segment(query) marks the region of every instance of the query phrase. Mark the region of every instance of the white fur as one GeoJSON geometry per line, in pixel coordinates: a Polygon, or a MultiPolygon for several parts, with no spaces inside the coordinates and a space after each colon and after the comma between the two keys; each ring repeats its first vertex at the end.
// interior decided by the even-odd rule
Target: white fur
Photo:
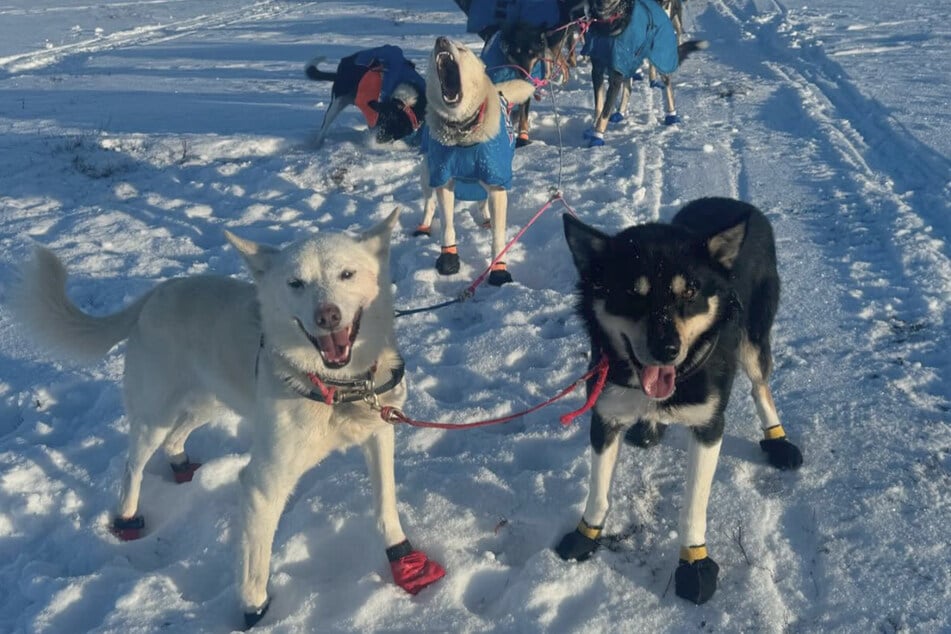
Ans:
{"type": "MultiPolygon", "coordinates": [[[[137,513],[143,467],[160,445],[174,462],[182,461],[187,434],[205,422],[218,402],[250,421],[252,428],[251,459],[240,475],[243,491],[238,589],[245,612],[254,612],[266,603],[272,540],[286,500],[301,476],[332,451],[358,444],[363,448],[375,491],[376,515],[386,548],[406,539],[397,513],[393,467],[394,430],[364,401],[331,406],[306,399],[289,390],[281,375],[286,372],[313,372],[336,380],[359,377],[376,364],[375,382],[385,383],[399,362],[393,327],[393,304],[388,263],[390,234],[398,216],[398,211],[358,238],[338,233],[320,233],[279,250],[226,234],[252,271],[254,284],[212,275],[164,281],[126,309],[106,317],[91,317],[81,312],[65,295],[66,271],[54,254],[39,246],[34,259],[22,269],[22,282],[11,291],[11,310],[44,346],[58,354],[86,360],[106,353],[115,343],[127,338],[123,387],[130,428],[129,451],[118,509],[118,517],[129,518],[137,513]],[[349,325],[360,308],[363,316],[348,365],[330,370],[295,320],[316,337],[322,332],[316,321],[317,308],[329,302],[339,307],[341,326],[349,325]],[[304,288],[292,288],[287,281],[301,279],[304,288]]],[[[406,394],[405,383],[379,396],[381,404],[402,407],[406,394]]]]}
{"type": "MultiPolygon", "coordinates": [[[[461,100],[448,105],[442,97],[441,85],[436,70],[436,49],[431,56],[426,77],[427,104],[426,121],[432,137],[444,145],[472,145],[490,140],[499,132],[501,103],[497,97],[500,93],[509,103],[518,104],[530,98],[534,92],[534,87],[529,81],[511,80],[494,84],[486,73],[484,62],[462,43],[451,41],[452,54],[458,65],[461,79],[461,100]],[[468,121],[485,103],[484,123],[462,137],[449,127],[446,123],[468,121]]],[[[435,189],[430,187],[427,161],[424,156],[421,171],[424,213],[421,226],[431,227],[437,204],[441,212],[442,230],[442,246],[447,247],[457,245],[454,227],[454,181],[435,189]]],[[[491,222],[493,259],[504,249],[507,220],[507,192],[500,187],[481,182],[489,197],[482,207],[482,215],[491,222]]]]}

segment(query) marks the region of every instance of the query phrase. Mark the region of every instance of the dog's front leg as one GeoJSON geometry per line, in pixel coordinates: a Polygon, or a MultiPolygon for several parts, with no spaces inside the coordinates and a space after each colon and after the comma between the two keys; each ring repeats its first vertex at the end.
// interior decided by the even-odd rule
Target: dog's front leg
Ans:
{"type": "Polygon", "coordinates": [[[705,540],[707,507],[722,440],[722,436],[711,441],[699,437],[695,429],[689,439],[686,484],[684,498],[679,521],[681,545],[680,562],[675,574],[675,590],[677,595],[700,605],[711,598],[715,591],[719,566],[708,556],[705,540]]]}
{"type": "Polygon", "coordinates": [[[620,426],[606,422],[596,410],[592,415],[590,436],[591,446],[591,469],[588,496],[583,516],[575,530],[565,535],[555,550],[563,559],[583,561],[591,556],[599,545],[598,541],[609,509],[609,493],[620,445],[619,436],[620,426]]]}
{"type": "Polygon", "coordinates": [[[408,592],[414,594],[443,577],[445,572],[441,565],[430,559],[421,551],[413,550],[402,529],[397,509],[395,477],[394,472],[394,431],[392,426],[388,425],[370,437],[362,446],[370,477],[374,485],[375,509],[378,526],[386,548],[386,552],[395,582],[408,592]]]}
{"type": "Polygon", "coordinates": [[[269,605],[267,586],[274,537],[279,520],[290,494],[303,473],[326,455],[326,450],[317,455],[307,455],[300,449],[307,444],[295,434],[289,433],[279,439],[276,434],[269,437],[267,442],[256,443],[261,447],[252,447],[252,459],[240,474],[243,495],[242,504],[242,519],[239,595],[245,614],[246,625],[250,627],[263,617],[269,605]]]}
{"type": "Polygon", "coordinates": [[[422,161],[421,170],[421,187],[423,198],[423,216],[422,221],[414,231],[413,236],[431,236],[431,225],[435,214],[437,202],[434,190],[429,183],[430,172],[428,166],[428,160],[425,156],[422,161]]]}
{"type": "Polygon", "coordinates": [[[617,102],[623,84],[626,80],[621,74],[612,69],[610,71],[607,91],[597,119],[595,123],[595,137],[600,134],[602,137],[609,121],[612,109],[617,102]]]}
{"type": "MultiPolygon", "coordinates": [[[[492,235],[492,258],[494,259],[501,253],[505,246],[507,215],[507,192],[504,188],[488,185],[483,185],[487,193],[492,235]]],[[[492,285],[499,286],[512,281],[512,275],[507,271],[505,261],[499,261],[492,265],[488,283],[492,285]]]]}
{"type": "Polygon", "coordinates": [[[436,270],[443,275],[451,275],[457,273],[460,268],[460,262],[457,250],[456,237],[454,226],[454,179],[444,185],[434,189],[440,209],[442,225],[442,240],[441,253],[436,262],[436,270]]]}

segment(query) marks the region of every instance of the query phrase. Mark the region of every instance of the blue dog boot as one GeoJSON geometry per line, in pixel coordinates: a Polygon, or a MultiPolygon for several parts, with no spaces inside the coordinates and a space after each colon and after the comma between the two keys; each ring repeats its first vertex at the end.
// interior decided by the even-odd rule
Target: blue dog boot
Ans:
{"type": "Polygon", "coordinates": [[[594,137],[596,131],[592,128],[588,128],[583,132],[583,136],[584,140],[589,140],[594,137]]]}
{"type": "Polygon", "coordinates": [[[708,556],[705,545],[682,548],[678,567],[675,572],[675,593],[680,597],[699,605],[709,600],[715,593],[719,568],[718,564],[708,556]]]}
{"type": "Polygon", "coordinates": [[[624,120],[625,117],[623,113],[617,111],[610,115],[609,122],[614,124],[619,123],[624,120]]]}
{"type": "Polygon", "coordinates": [[[599,147],[606,145],[601,132],[594,131],[589,139],[588,144],[588,148],[599,147]]]}
{"type": "Polygon", "coordinates": [[[680,117],[678,116],[676,112],[671,112],[666,114],[664,121],[664,125],[668,126],[680,123],[681,121],[680,117]]]}
{"type": "Polygon", "coordinates": [[[245,612],[244,614],[245,628],[246,630],[251,628],[259,622],[266,614],[269,608],[270,602],[270,597],[262,607],[255,611],[251,612],[245,612]]]}
{"type": "Polygon", "coordinates": [[[664,82],[661,80],[656,78],[650,81],[650,87],[652,88],[663,89],[666,87],[664,82]]]}

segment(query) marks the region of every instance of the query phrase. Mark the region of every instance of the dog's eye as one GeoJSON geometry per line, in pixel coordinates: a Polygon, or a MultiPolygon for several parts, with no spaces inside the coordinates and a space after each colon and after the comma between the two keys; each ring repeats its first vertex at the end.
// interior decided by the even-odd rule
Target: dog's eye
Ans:
{"type": "Polygon", "coordinates": [[[304,288],[304,283],[301,279],[297,278],[291,278],[287,283],[290,288],[297,290],[304,288]]]}
{"type": "Polygon", "coordinates": [[[345,270],[340,273],[339,278],[342,280],[348,280],[354,277],[355,275],[355,271],[351,270],[345,270]]]}
{"type": "Polygon", "coordinates": [[[697,296],[697,291],[695,287],[691,286],[687,286],[683,291],[682,296],[685,301],[691,301],[697,296]]]}

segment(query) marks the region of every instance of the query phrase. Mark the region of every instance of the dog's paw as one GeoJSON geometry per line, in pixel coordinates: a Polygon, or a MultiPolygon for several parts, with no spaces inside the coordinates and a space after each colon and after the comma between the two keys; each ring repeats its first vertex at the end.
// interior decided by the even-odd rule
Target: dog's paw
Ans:
{"type": "Polygon", "coordinates": [[[675,113],[668,113],[665,117],[664,121],[664,125],[668,126],[680,123],[681,121],[680,117],[675,113]]]}
{"type": "Polygon", "coordinates": [[[666,87],[664,82],[661,80],[656,78],[650,81],[650,87],[652,88],[663,89],[666,87]]]}
{"type": "Polygon", "coordinates": [[[245,628],[246,630],[251,628],[259,622],[266,614],[269,608],[270,603],[270,599],[269,597],[262,607],[257,610],[250,612],[245,612],[244,615],[245,628]]]}
{"type": "Polygon", "coordinates": [[[555,548],[555,552],[565,561],[573,560],[578,561],[584,561],[591,557],[600,546],[600,542],[595,538],[589,537],[576,528],[575,530],[565,535],[555,548]]]}
{"type": "Polygon", "coordinates": [[[619,123],[623,121],[625,117],[623,113],[619,112],[615,112],[610,115],[609,119],[608,119],[610,123],[615,123],[613,124],[619,123]]]}
{"type": "Polygon", "coordinates": [[[639,421],[627,429],[624,436],[625,442],[631,445],[647,449],[659,444],[665,434],[667,426],[664,424],[658,424],[652,425],[643,421],[639,421]]]}
{"type": "Polygon", "coordinates": [[[495,286],[501,286],[514,280],[511,275],[506,269],[497,269],[491,271],[487,280],[488,284],[495,286]]]}
{"type": "Polygon", "coordinates": [[[782,470],[794,470],[799,468],[803,461],[802,453],[799,448],[784,437],[780,438],[760,440],[760,447],[766,454],[771,465],[782,470]]]}
{"type": "Polygon", "coordinates": [[[689,563],[682,558],[675,573],[675,591],[677,596],[697,604],[702,604],[709,600],[715,593],[719,568],[715,561],[707,557],[689,563]]]}
{"type": "Polygon", "coordinates": [[[201,465],[201,463],[190,462],[187,458],[183,463],[177,464],[171,463],[170,466],[176,483],[183,483],[190,482],[193,478],[195,472],[201,465]]]}
{"type": "Polygon", "coordinates": [[[123,541],[132,541],[141,538],[141,532],[144,528],[144,519],[142,515],[137,515],[130,518],[115,517],[110,531],[119,539],[123,541]]]}
{"type": "Polygon", "coordinates": [[[605,142],[603,138],[597,137],[591,137],[588,142],[588,148],[599,147],[604,146],[605,142]]]}
{"type": "Polygon", "coordinates": [[[431,229],[429,225],[419,224],[412,234],[414,237],[425,236],[431,236],[431,229]]]}
{"type": "Polygon", "coordinates": [[[518,134],[515,144],[516,148],[524,147],[531,144],[531,141],[527,132],[523,132],[518,134]]]}
{"type": "Polygon", "coordinates": [[[430,559],[423,551],[413,550],[408,540],[387,549],[387,554],[390,564],[394,582],[408,593],[414,595],[445,576],[445,570],[440,564],[430,559]]]}
{"type": "Polygon", "coordinates": [[[457,253],[443,253],[437,258],[436,265],[437,271],[442,275],[451,275],[459,272],[460,268],[460,260],[457,253]]]}

